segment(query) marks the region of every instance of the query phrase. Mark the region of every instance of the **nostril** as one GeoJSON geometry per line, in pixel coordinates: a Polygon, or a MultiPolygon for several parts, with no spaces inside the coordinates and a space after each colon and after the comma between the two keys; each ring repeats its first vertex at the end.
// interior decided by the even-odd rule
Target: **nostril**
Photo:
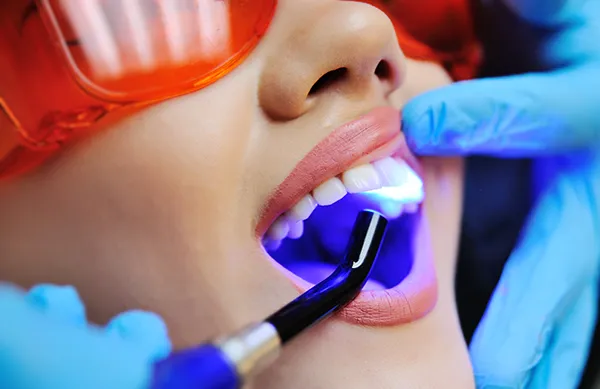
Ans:
{"type": "Polygon", "coordinates": [[[392,70],[391,66],[388,61],[384,60],[381,60],[378,64],[375,70],[375,75],[381,80],[388,80],[392,78],[392,70]]]}
{"type": "Polygon", "coordinates": [[[340,68],[335,70],[327,72],[317,80],[310,90],[309,95],[313,95],[325,90],[347,78],[348,70],[347,68],[340,68]]]}
{"type": "MultiPolygon", "coordinates": [[[[317,94],[347,79],[349,71],[348,68],[343,67],[326,73],[317,80],[311,88],[309,92],[309,96],[317,94]]],[[[376,67],[374,73],[377,78],[382,81],[387,81],[393,79],[393,72],[391,64],[385,60],[381,60],[376,67]]]]}

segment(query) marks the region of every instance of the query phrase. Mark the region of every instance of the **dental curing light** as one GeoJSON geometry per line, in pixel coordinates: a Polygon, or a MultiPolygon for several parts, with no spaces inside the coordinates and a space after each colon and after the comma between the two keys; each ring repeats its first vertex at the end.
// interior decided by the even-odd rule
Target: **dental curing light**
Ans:
{"type": "Polygon", "coordinates": [[[306,329],[327,317],[353,300],[358,294],[366,283],[374,264],[384,237],[387,221],[382,215],[372,211],[361,211],[356,220],[348,243],[343,261],[330,276],[264,320],[220,341],[173,353],[155,365],[152,389],[239,389],[246,379],[262,369],[275,360],[282,346],[306,329]]]}

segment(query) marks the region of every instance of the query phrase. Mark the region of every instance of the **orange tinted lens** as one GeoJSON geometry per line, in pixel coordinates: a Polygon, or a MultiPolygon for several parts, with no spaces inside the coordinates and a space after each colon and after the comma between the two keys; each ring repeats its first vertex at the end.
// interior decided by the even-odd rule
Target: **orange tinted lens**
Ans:
{"type": "Polygon", "coordinates": [[[42,0],[43,10],[48,23],[56,37],[79,84],[90,93],[103,99],[116,102],[128,101],[153,100],[183,93],[206,85],[213,82],[244,59],[266,31],[275,9],[276,0],[42,0]]]}

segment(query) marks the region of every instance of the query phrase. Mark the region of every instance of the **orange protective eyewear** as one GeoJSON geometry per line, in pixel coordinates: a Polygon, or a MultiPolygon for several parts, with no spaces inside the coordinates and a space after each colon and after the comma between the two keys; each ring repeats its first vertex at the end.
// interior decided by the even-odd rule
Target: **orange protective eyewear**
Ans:
{"type": "MultiPolygon", "coordinates": [[[[142,106],[198,90],[221,78],[241,63],[258,43],[267,30],[275,12],[277,0],[0,0],[0,180],[25,172],[52,156],[60,147],[91,126],[108,113],[124,106],[142,106]]],[[[480,60],[480,49],[472,27],[469,0],[360,0],[382,9],[394,22],[398,39],[405,54],[411,58],[440,63],[457,80],[473,78],[480,60]]]]}
{"type": "Polygon", "coordinates": [[[218,80],[242,62],[264,35],[274,15],[278,0],[0,0],[0,179],[23,172],[49,156],[78,131],[88,128],[109,112],[126,105],[144,105],[192,92],[218,80]]]}

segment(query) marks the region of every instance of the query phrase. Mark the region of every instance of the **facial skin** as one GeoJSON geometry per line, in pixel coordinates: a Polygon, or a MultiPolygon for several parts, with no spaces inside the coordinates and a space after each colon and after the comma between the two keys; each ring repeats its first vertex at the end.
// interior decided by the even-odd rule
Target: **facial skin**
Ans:
{"type": "MultiPolygon", "coordinates": [[[[270,193],[311,149],[337,127],[380,105],[400,107],[412,96],[451,81],[439,65],[406,60],[399,50],[389,18],[374,8],[362,3],[331,0],[281,0],[272,26],[260,45],[240,67],[213,85],[198,92],[145,109],[108,118],[94,136],[81,141],[46,166],[18,181],[0,184],[0,270],[1,278],[27,286],[40,282],[76,285],[87,305],[89,319],[101,323],[121,311],[137,308],[152,310],[165,317],[175,347],[190,346],[260,320],[298,295],[296,288],[265,257],[254,235],[260,210],[270,193]],[[349,76],[307,97],[308,92],[319,77],[342,66],[351,70],[349,76]],[[376,77],[373,70],[381,58],[389,58],[395,69],[389,77],[376,77]]],[[[250,384],[251,389],[341,388],[473,388],[472,373],[456,313],[453,282],[462,194],[462,165],[459,159],[423,158],[427,196],[424,210],[430,227],[439,286],[439,301],[432,312],[417,322],[388,328],[360,327],[332,319],[309,330],[285,349],[279,362],[250,384]]]]}

